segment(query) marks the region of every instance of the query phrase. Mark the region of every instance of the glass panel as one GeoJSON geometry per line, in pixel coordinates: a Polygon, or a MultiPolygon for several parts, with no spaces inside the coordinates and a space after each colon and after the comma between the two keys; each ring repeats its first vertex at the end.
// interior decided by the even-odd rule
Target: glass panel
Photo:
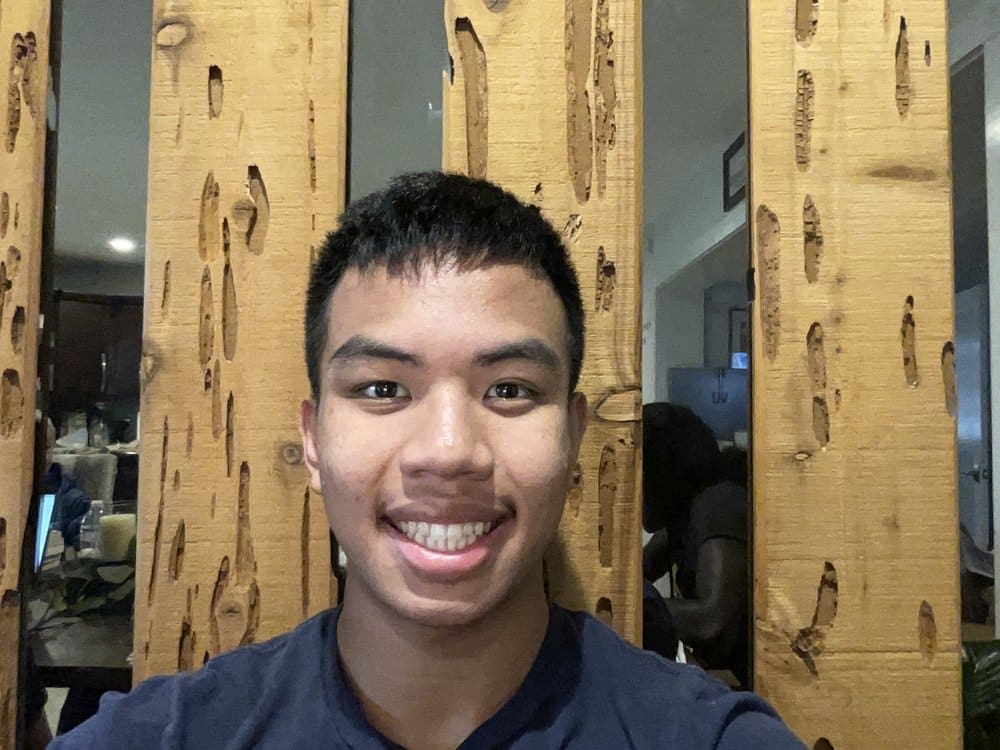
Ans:
{"type": "Polygon", "coordinates": [[[965,637],[972,638],[993,633],[989,623],[989,602],[985,592],[992,580],[993,528],[990,473],[988,468],[990,410],[989,405],[989,325],[987,209],[984,107],[984,61],[981,50],[976,50],[971,57],[954,66],[951,79],[952,99],[952,147],[954,206],[955,290],[955,326],[958,458],[959,466],[958,492],[961,524],[962,608],[965,637]]]}
{"type": "Polygon", "coordinates": [[[436,4],[430,13],[426,4],[393,2],[389,0],[368,0],[351,4],[350,140],[349,151],[350,168],[349,197],[357,198],[379,189],[395,174],[425,169],[440,169],[442,149],[441,115],[442,97],[442,73],[448,69],[449,62],[442,10],[436,4]]]}
{"type": "Polygon", "coordinates": [[[48,429],[47,473],[38,500],[38,525],[24,555],[32,555],[34,574],[28,582],[27,633],[30,655],[27,698],[45,684],[49,694],[44,713],[28,715],[29,729],[37,730],[47,717],[52,732],[66,731],[95,713],[101,692],[130,688],[131,670],[127,658],[131,650],[138,451],[136,440],[141,349],[148,149],[152,4],[149,0],[105,0],[99,3],[53,3],[53,83],[50,104],[42,306],[45,316],[39,404],[48,429]]]}
{"type": "Polygon", "coordinates": [[[644,167],[645,221],[643,360],[644,416],[645,576],[666,599],[661,601],[648,585],[645,603],[646,646],[678,659],[677,638],[688,648],[680,656],[700,662],[732,683],[748,684],[748,609],[750,589],[747,565],[747,457],[749,328],[747,284],[749,253],[744,196],[747,156],[744,133],[747,118],[746,3],[658,0],[644,2],[644,167]],[[737,584],[725,592],[724,600],[737,603],[723,612],[696,593],[696,568],[708,545],[717,545],[737,584]],[[721,635],[705,635],[721,620],[721,635]]]}
{"type": "Polygon", "coordinates": [[[993,364],[1000,365],[1000,237],[1000,13],[993,0],[949,0],[949,49],[951,69],[951,112],[954,201],[955,279],[955,328],[957,407],[958,491],[961,524],[960,563],[962,635],[965,657],[972,669],[964,670],[965,747],[993,747],[997,743],[996,714],[984,701],[996,702],[996,689],[984,680],[983,663],[996,658],[998,630],[996,622],[997,591],[994,584],[997,570],[996,487],[992,474],[999,443],[991,416],[1000,406],[1000,378],[990,377],[993,364]]]}
{"type": "Polygon", "coordinates": [[[996,273],[991,285],[989,268],[1000,256],[1000,133],[1000,16],[989,0],[953,0],[949,3],[950,29],[952,159],[954,194],[956,387],[957,391],[958,489],[961,525],[960,546],[963,642],[993,639],[996,634],[994,568],[996,534],[991,454],[997,441],[993,439],[991,412],[1000,390],[1000,383],[991,381],[991,354],[999,342],[1000,298],[996,273]]]}

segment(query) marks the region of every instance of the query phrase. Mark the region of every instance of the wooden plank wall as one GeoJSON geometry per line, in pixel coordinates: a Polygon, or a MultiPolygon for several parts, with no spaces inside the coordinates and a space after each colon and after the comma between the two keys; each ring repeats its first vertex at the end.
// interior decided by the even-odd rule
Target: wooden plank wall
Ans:
{"type": "Polygon", "coordinates": [[[22,548],[32,494],[34,476],[36,387],[40,283],[50,16],[49,3],[35,0],[9,0],[0,6],[0,46],[4,62],[2,80],[5,89],[0,150],[0,593],[0,708],[0,749],[14,748],[18,709],[17,684],[21,608],[20,579],[22,548]]]}
{"type": "Polygon", "coordinates": [[[753,404],[756,686],[811,747],[852,748],[916,747],[957,750],[962,745],[956,475],[951,194],[946,0],[749,0],[750,70],[751,216],[756,283],[753,404]]]}
{"type": "Polygon", "coordinates": [[[330,570],[328,528],[321,498],[309,496],[296,425],[299,403],[309,394],[302,352],[304,294],[312,249],[332,227],[344,201],[348,0],[259,0],[251,10],[237,0],[154,1],[149,197],[141,417],[142,443],[135,644],[135,679],[201,666],[207,656],[289,630],[306,617],[329,606],[335,597],[330,570]]]}
{"type": "Polygon", "coordinates": [[[559,604],[600,614],[628,639],[639,640],[641,628],[639,454],[641,407],[640,367],[642,154],[641,123],[641,4],[635,0],[564,0],[560,2],[510,2],[506,0],[445,0],[445,26],[454,72],[444,91],[444,168],[490,179],[536,205],[564,235],[577,264],[587,316],[587,354],[580,385],[591,401],[591,423],[582,449],[576,484],[570,491],[558,543],[548,557],[550,592],[559,604]]]}

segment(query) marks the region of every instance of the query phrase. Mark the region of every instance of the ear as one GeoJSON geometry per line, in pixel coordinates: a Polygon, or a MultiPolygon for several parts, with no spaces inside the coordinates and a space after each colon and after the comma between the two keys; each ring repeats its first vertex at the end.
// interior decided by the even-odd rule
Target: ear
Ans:
{"type": "Polygon", "coordinates": [[[570,465],[572,468],[576,464],[581,443],[589,420],[588,403],[586,395],[580,392],[576,392],[570,397],[569,410],[569,422],[571,442],[571,459],[570,465]]]}
{"type": "Polygon", "coordinates": [[[322,496],[322,485],[319,467],[319,454],[317,438],[317,421],[319,409],[319,404],[310,399],[302,402],[300,411],[299,430],[303,446],[304,459],[309,475],[310,489],[322,496]]]}

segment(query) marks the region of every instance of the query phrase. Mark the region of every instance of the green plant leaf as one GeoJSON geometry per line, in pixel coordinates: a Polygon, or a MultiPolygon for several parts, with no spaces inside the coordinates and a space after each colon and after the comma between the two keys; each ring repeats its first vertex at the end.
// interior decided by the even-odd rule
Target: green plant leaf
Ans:
{"type": "Polygon", "coordinates": [[[130,577],[114,589],[107,594],[108,600],[115,602],[120,601],[133,594],[135,587],[135,581],[134,577],[130,577]]]}
{"type": "Polygon", "coordinates": [[[69,612],[74,615],[79,615],[97,610],[104,606],[107,602],[107,596],[88,596],[75,603],[69,608],[69,612]]]}
{"type": "Polygon", "coordinates": [[[122,564],[120,565],[110,565],[97,568],[97,575],[103,580],[113,584],[120,584],[134,575],[134,566],[122,564]]]}

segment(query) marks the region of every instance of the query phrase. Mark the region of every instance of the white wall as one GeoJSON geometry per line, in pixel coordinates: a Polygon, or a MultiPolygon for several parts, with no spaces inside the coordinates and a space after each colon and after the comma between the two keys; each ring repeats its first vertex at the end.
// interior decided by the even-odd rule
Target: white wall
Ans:
{"type": "MultiPolygon", "coordinates": [[[[728,342],[728,308],[746,302],[747,236],[744,229],[733,233],[702,257],[690,263],[657,288],[655,294],[655,361],[652,368],[655,374],[651,395],[644,398],[645,402],[669,400],[667,385],[667,371],[675,367],[728,366],[725,361],[728,342]]],[[[644,391],[651,383],[646,381],[644,391]]]]}
{"type": "Polygon", "coordinates": [[[701,265],[695,264],[679,273],[675,278],[659,287],[656,293],[656,336],[655,389],[652,397],[645,397],[645,390],[651,381],[644,381],[644,401],[665,401],[669,399],[666,376],[669,369],[675,367],[698,367],[703,364],[704,352],[704,277],[701,265]]]}
{"type": "Polygon", "coordinates": [[[351,6],[350,157],[349,198],[356,199],[383,187],[389,178],[402,172],[440,168],[442,145],[441,117],[442,73],[449,65],[443,13],[438,5],[428,10],[428,3],[393,0],[363,0],[351,6]]]}
{"type": "Polygon", "coordinates": [[[949,65],[959,61],[975,48],[1000,35],[1000,4],[995,0],[949,0],[949,22],[948,49],[949,65]]]}
{"type": "Polygon", "coordinates": [[[679,320],[677,309],[657,314],[658,290],[746,222],[746,208],[742,204],[728,213],[722,207],[722,155],[731,142],[746,128],[746,0],[646,0],[644,4],[644,178],[646,251],[644,255],[643,300],[643,389],[645,402],[658,398],[658,376],[665,377],[664,363],[685,359],[690,336],[696,338],[701,349],[701,332],[656,330],[667,319],[679,320]],[[660,351],[663,346],[681,348],[676,354],[660,351]]]}

